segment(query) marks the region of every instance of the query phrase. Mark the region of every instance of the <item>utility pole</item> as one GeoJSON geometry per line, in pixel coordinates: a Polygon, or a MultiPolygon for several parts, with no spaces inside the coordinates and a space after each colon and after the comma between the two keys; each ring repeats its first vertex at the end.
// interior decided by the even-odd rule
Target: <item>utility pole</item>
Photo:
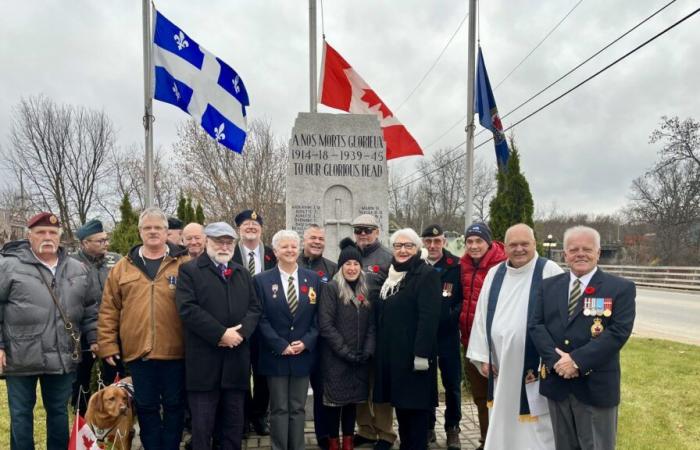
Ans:
{"type": "Polygon", "coordinates": [[[316,20],[317,16],[316,9],[316,0],[309,0],[309,52],[310,60],[309,58],[310,92],[310,113],[317,113],[317,83],[316,66],[317,58],[316,53],[317,48],[316,41],[316,20]]]}
{"type": "Polygon", "coordinates": [[[467,124],[465,129],[467,136],[466,142],[465,175],[466,184],[465,197],[465,229],[471,224],[473,213],[473,204],[474,182],[473,178],[474,166],[474,133],[475,129],[474,118],[474,94],[475,72],[476,26],[476,0],[469,0],[468,46],[468,53],[467,104],[467,124]]]}

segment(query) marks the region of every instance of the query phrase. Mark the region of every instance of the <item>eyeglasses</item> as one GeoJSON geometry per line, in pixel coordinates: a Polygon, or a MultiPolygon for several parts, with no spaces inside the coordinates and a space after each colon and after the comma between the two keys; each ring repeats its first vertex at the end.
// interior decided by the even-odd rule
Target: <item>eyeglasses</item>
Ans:
{"type": "Polygon", "coordinates": [[[98,239],[94,240],[88,239],[86,241],[90,243],[96,243],[101,245],[105,245],[111,241],[108,239],[98,239]]]}
{"type": "Polygon", "coordinates": [[[365,234],[367,235],[372,234],[375,229],[376,228],[370,227],[355,227],[354,230],[354,234],[361,235],[361,234],[365,234]]]}
{"type": "Polygon", "coordinates": [[[397,242],[391,245],[396,250],[398,250],[402,248],[402,247],[408,250],[412,250],[412,249],[416,248],[416,244],[411,242],[401,243],[397,242]]]}
{"type": "Polygon", "coordinates": [[[222,239],[210,238],[211,241],[217,245],[223,247],[227,246],[231,247],[235,245],[235,240],[222,239]]]}

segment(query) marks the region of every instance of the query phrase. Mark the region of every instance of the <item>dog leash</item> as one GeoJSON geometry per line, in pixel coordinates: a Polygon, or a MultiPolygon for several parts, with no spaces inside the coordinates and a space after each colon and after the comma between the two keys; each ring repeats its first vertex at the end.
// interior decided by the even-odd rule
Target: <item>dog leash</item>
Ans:
{"type": "Polygon", "coordinates": [[[97,361],[96,368],[96,381],[98,389],[99,390],[104,389],[106,386],[103,380],[100,361],[97,361]]]}

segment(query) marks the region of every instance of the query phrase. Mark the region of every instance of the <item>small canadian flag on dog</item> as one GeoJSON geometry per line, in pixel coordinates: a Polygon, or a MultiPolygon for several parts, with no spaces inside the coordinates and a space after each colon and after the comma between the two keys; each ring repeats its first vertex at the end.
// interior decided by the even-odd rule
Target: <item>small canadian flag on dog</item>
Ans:
{"type": "Polygon", "coordinates": [[[102,450],[97,443],[97,439],[93,432],[82,416],[78,413],[72,429],[69,443],[68,450],[102,450]]]}

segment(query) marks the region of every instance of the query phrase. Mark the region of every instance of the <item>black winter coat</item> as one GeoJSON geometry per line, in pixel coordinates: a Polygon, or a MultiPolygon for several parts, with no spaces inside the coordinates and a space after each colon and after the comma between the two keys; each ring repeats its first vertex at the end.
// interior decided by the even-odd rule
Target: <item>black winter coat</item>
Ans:
{"type": "Polygon", "coordinates": [[[438,405],[436,363],[437,335],[442,299],[439,273],[426,264],[417,254],[400,285],[399,290],[384,300],[380,299],[374,301],[378,311],[375,367],[374,402],[379,403],[391,403],[394,407],[412,409],[427,409],[438,405]],[[425,371],[414,371],[414,356],[429,358],[429,369],[425,371]]]}
{"type": "Polygon", "coordinates": [[[438,344],[442,350],[451,350],[455,346],[459,347],[459,321],[462,305],[463,293],[461,281],[461,274],[460,259],[445,249],[443,252],[443,256],[433,267],[440,274],[441,282],[441,311],[438,335],[438,344]]]}
{"type": "Polygon", "coordinates": [[[373,356],[375,348],[375,327],[371,299],[354,299],[346,304],[340,299],[338,283],[333,280],[324,287],[319,305],[319,324],[320,334],[323,338],[321,345],[320,360],[323,385],[324,402],[333,406],[337,406],[366,401],[369,397],[369,360],[359,363],[352,360],[354,354],[363,352],[373,356]]]}
{"type": "Polygon", "coordinates": [[[178,310],[184,326],[186,379],[187,391],[206,391],[218,389],[232,389],[249,390],[250,368],[250,353],[249,340],[257,325],[261,312],[261,308],[250,274],[240,265],[231,261],[228,265],[232,272],[228,279],[222,278],[218,269],[208,255],[204,253],[196,259],[181,266],[177,284],[176,299],[178,310]],[[243,325],[238,331],[244,338],[243,342],[234,348],[219,347],[218,344],[226,329],[239,324],[243,325]]]}

